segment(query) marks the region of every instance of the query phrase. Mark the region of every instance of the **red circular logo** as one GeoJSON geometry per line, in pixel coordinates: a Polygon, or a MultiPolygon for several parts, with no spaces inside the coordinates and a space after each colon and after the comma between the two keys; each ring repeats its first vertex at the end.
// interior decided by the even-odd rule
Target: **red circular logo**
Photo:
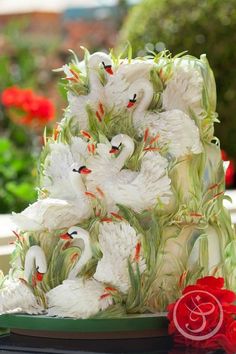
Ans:
{"type": "Polygon", "coordinates": [[[185,337],[191,340],[200,341],[208,339],[215,335],[219,330],[223,322],[223,309],[219,301],[215,296],[210,293],[206,291],[200,290],[195,290],[185,294],[176,302],[173,313],[173,320],[176,327],[179,332],[185,337]]]}

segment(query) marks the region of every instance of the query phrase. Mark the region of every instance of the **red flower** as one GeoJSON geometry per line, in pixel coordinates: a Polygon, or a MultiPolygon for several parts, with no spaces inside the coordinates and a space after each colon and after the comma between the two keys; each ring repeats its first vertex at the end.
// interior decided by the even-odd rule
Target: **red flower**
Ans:
{"type": "Polygon", "coordinates": [[[187,346],[191,346],[200,349],[204,348],[211,350],[222,348],[228,353],[236,353],[236,322],[235,318],[236,312],[236,306],[232,304],[236,301],[236,294],[230,290],[224,289],[224,279],[208,276],[197,280],[196,284],[187,286],[182,292],[183,296],[174,303],[170,304],[168,308],[168,318],[170,322],[169,327],[169,334],[173,336],[175,343],[187,346]]]}
{"type": "Polygon", "coordinates": [[[34,127],[43,126],[54,118],[55,110],[53,103],[45,97],[37,95],[30,89],[23,89],[13,86],[3,91],[1,99],[3,105],[7,108],[12,110],[10,116],[13,117],[14,121],[21,124],[28,125],[34,127]]]}
{"type": "Polygon", "coordinates": [[[221,154],[223,162],[224,161],[229,161],[229,164],[225,172],[225,182],[227,187],[229,187],[233,185],[234,183],[234,177],[235,173],[234,162],[231,160],[229,158],[227,154],[224,150],[221,150],[221,154]]]}

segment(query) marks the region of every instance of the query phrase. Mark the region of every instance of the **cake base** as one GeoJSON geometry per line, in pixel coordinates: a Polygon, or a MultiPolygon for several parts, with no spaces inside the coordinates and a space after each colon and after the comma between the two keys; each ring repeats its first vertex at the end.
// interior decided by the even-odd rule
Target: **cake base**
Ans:
{"type": "MultiPolygon", "coordinates": [[[[63,339],[41,338],[24,336],[22,335],[11,334],[4,337],[0,337],[0,352],[6,354],[18,353],[33,354],[98,354],[152,354],[168,354],[172,346],[171,338],[167,337],[153,338],[122,339],[104,340],[77,340],[63,339]]],[[[181,354],[185,353],[181,350],[181,354]]],[[[188,354],[190,354],[189,350],[188,354]]]]}
{"type": "Polygon", "coordinates": [[[160,314],[136,315],[121,318],[97,319],[82,319],[60,318],[50,317],[42,315],[9,314],[0,316],[0,328],[4,328],[9,329],[9,332],[26,336],[42,337],[47,338],[74,339],[111,339],[134,338],[147,338],[167,336],[167,331],[168,321],[165,313],[158,313],[160,314]]]}

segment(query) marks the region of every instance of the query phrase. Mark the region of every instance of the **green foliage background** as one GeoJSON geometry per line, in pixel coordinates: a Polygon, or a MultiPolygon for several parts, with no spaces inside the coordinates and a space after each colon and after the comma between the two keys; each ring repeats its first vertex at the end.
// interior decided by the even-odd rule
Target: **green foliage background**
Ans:
{"type": "Polygon", "coordinates": [[[199,57],[201,53],[206,53],[211,66],[215,75],[217,87],[218,101],[217,109],[221,123],[220,125],[216,125],[216,135],[220,138],[222,148],[228,152],[228,155],[236,160],[236,68],[235,64],[236,60],[236,52],[235,48],[236,38],[236,0],[230,0],[224,1],[220,0],[145,0],[131,9],[121,31],[119,45],[121,47],[129,40],[133,48],[134,55],[143,55],[145,49],[157,50],[168,49],[175,55],[179,52],[186,50],[192,55],[199,57]]]}
{"type": "MultiPolygon", "coordinates": [[[[9,117],[0,100],[0,213],[10,213],[14,211],[18,212],[23,210],[28,204],[36,199],[36,192],[35,188],[37,180],[37,158],[39,154],[39,145],[38,136],[29,128],[15,124],[9,117]]],[[[4,43],[4,50],[0,56],[0,97],[3,90],[14,85],[24,88],[31,88],[37,92],[46,94],[49,90],[49,85],[56,83],[52,79],[52,74],[50,70],[45,71],[45,55],[48,59],[50,55],[56,48],[58,43],[49,43],[47,39],[41,42],[33,40],[25,31],[27,28],[27,22],[23,21],[13,21],[7,25],[1,33],[1,38],[4,43]]]]}

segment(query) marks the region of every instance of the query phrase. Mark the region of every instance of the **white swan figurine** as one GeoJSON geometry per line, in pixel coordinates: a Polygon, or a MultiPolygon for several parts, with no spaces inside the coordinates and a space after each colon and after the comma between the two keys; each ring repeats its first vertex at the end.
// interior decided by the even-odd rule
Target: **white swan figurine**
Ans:
{"type": "MultiPolygon", "coordinates": [[[[144,77],[148,78],[150,71],[154,64],[147,61],[133,60],[131,64],[124,60],[120,62],[117,66],[114,66],[110,56],[102,52],[98,52],[90,55],[88,62],[88,71],[90,91],[88,95],[77,96],[71,92],[68,93],[69,109],[71,114],[77,118],[80,124],[80,128],[87,130],[88,128],[88,117],[86,107],[88,104],[96,114],[100,122],[104,114],[104,110],[112,111],[117,114],[124,110],[126,105],[128,88],[131,83],[138,78],[144,77]],[[108,75],[106,75],[106,82],[103,87],[98,74],[99,67],[103,67],[108,75]]],[[[69,76],[73,76],[66,67],[65,73],[69,76]]]]}
{"type": "Polygon", "coordinates": [[[117,211],[116,204],[122,204],[132,209],[137,212],[153,207],[157,204],[158,199],[163,203],[168,203],[171,195],[170,182],[167,172],[168,161],[157,152],[146,152],[142,159],[141,168],[139,172],[126,169],[122,169],[127,161],[132,155],[134,151],[134,142],[128,135],[122,134],[117,134],[111,141],[112,148],[105,144],[98,144],[97,149],[97,155],[91,158],[88,162],[89,167],[92,171],[87,180],[88,189],[94,191],[99,187],[104,193],[106,203],[108,211],[117,211]],[[119,156],[115,158],[111,155],[118,152],[119,156]]]}
{"type": "Polygon", "coordinates": [[[89,57],[88,64],[88,68],[89,82],[90,92],[86,95],[76,95],[71,92],[68,93],[69,108],[71,115],[76,117],[79,121],[80,129],[87,130],[88,128],[88,116],[86,108],[88,104],[97,114],[99,118],[102,113],[98,111],[104,108],[98,105],[103,103],[104,95],[104,88],[99,78],[98,72],[99,66],[103,67],[106,72],[110,75],[114,74],[113,73],[112,68],[112,62],[110,58],[107,54],[100,52],[96,52],[89,57]]]}
{"type": "Polygon", "coordinates": [[[177,158],[185,155],[191,153],[197,154],[202,152],[202,147],[198,128],[192,119],[185,113],[177,109],[172,110],[159,113],[150,111],[148,109],[151,103],[153,96],[153,87],[150,81],[144,78],[137,80],[130,85],[128,93],[129,101],[127,107],[129,108],[134,107],[133,114],[133,123],[135,128],[139,135],[144,135],[146,128],[149,128],[150,135],[155,136],[159,134],[159,141],[160,146],[168,145],[168,150],[171,155],[177,158]]]}
{"type": "Polygon", "coordinates": [[[89,199],[85,194],[86,190],[82,179],[81,174],[85,173],[86,174],[90,172],[85,166],[76,167],[74,164],[71,168],[69,176],[70,180],[73,185],[76,199],[67,201],[62,199],[46,198],[37,201],[20,213],[12,215],[12,220],[21,230],[28,231],[34,231],[53,230],[71,226],[72,224],[76,224],[88,218],[91,214],[93,212],[91,206],[89,199]]]}
{"type": "Polygon", "coordinates": [[[46,260],[45,255],[41,247],[37,246],[31,246],[27,252],[25,257],[24,274],[24,279],[20,279],[9,277],[4,281],[3,288],[0,289],[0,314],[7,313],[17,312],[21,312],[31,314],[37,314],[42,313],[44,309],[38,300],[33,293],[31,288],[27,282],[33,274],[34,267],[36,268],[35,277],[36,281],[42,281],[43,277],[47,270],[47,264],[46,260]]]}
{"type": "Polygon", "coordinates": [[[78,262],[69,274],[69,279],[64,280],[62,284],[52,289],[47,293],[48,309],[48,315],[51,316],[66,317],[87,318],[106,308],[112,304],[113,302],[111,294],[106,290],[106,286],[92,278],[93,279],[84,280],[81,278],[76,278],[77,274],[88,261],[92,257],[92,253],[90,243],[89,233],[85,230],[79,227],[71,227],[66,234],[61,236],[62,238],[67,239],[75,240],[75,242],[82,241],[83,245],[83,252],[78,262]]]}
{"type": "Polygon", "coordinates": [[[146,264],[142,254],[141,238],[136,232],[134,228],[130,226],[127,222],[121,221],[123,222],[109,223],[101,223],[99,231],[99,243],[102,253],[102,257],[98,264],[93,278],[104,283],[108,283],[120,290],[121,292],[126,293],[130,287],[130,281],[128,267],[128,259],[131,263],[137,262],[141,273],[143,273],[146,268],[146,264]]]}
{"type": "Polygon", "coordinates": [[[51,230],[69,227],[78,223],[88,218],[93,213],[89,198],[85,195],[86,189],[82,176],[86,176],[91,172],[84,164],[86,155],[85,150],[87,145],[81,138],[73,138],[71,146],[60,143],[52,144],[52,150],[45,161],[44,177],[42,179],[42,187],[46,189],[49,193],[49,198],[41,199],[34,203],[18,214],[13,214],[12,218],[14,223],[21,229],[27,231],[39,231],[47,229],[51,230]]]}
{"type": "Polygon", "coordinates": [[[154,64],[147,61],[137,60],[133,60],[130,62],[125,59],[120,61],[116,67],[113,67],[113,75],[108,75],[106,83],[104,87],[104,97],[103,101],[105,106],[109,109],[113,109],[117,112],[124,110],[127,102],[127,94],[130,84],[139,78],[145,77],[148,78],[151,70],[154,64]]]}

